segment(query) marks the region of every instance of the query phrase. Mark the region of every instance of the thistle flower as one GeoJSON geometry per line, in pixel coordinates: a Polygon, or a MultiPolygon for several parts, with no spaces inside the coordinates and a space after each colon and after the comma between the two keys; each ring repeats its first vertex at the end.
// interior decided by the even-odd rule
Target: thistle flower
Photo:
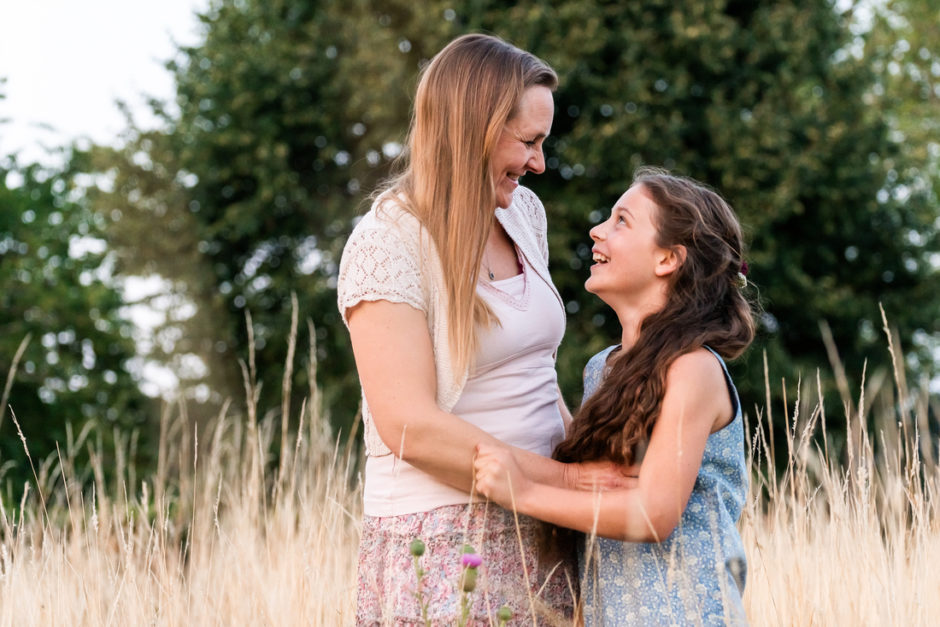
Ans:
{"type": "Polygon", "coordinates": [[[475,590],[478,572],[475,567],[469,567],[464,570],[461,579],[463,593],[469,593],[475,590]]]}
{"type": "Polygon", "coordinates": [[[424,592],[423,580],[426,572],[420,563],[419,558],[426,552],[426,545],[420,538],[414,538],[409,546],[409,550],[413,558],[413,564],[416,576],[416,584],[415,594],[416,600],[421,610],[423,621],[426,626],[430,625],[428,618],[428,602],[424,597],[423,590],[424,592]]]}
{"type": "Polygon", "coordinates": [[[409,547],[410,553],[415,557],[419,557],[423,555],[426,549],[426,545],[421,539],[415,538],[411,543],[409,547]]]}
{"type": "Polygon", "coordinates": [[[475,552],[472,546],[465,544],[462,549],[461,562],[463,568],[460,579],[459,587],[462,592],[461,597],[461,618],[457,625],[463,627],[468,624],[470,613],[470,602],[468,594],[473,592],[476,587],[478,571],[477,569],[482,563],[482,557],[475,552]]]}

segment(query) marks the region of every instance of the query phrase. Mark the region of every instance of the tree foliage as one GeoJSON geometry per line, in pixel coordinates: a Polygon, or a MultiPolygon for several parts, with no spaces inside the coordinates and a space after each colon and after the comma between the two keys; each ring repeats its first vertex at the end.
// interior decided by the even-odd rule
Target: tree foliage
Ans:
{"type": "Polygon", "coordinates": [[[852,53],[864,36],[827,1],[743,2],[732,0],[616,2],[456,2],[247,0],[216,2],[202,17],[206,39],[169,62],[178,86],[174,106],[154,103],[167,125],[157,132],[130,131],[122,148],[97,153],[93,169],[114,173],[114,190],[97,198],[100,206],[123,211],[110,229],[122,272],[170,276],[200,313],[179,323],[179,345],[230,374],[215,386],[221,395],[239,397],[236,357],[246,354],[245,310],[251,312],[254,336],[261,346],[259,368],[267,394],[279,390],[292,292],[298,295],[301,314],[315,321],[321,356],[320,381],[338,424],[349,424],[359,397],[347,338],[335,308],[335,275],[340,249],[368,194],[386,174],[406,132],[410,101],[419,67],[456,34],[482,30],[499,35],[547,60],[560,74],[553,133],[546,145],[548,172],[525,181],[541,195],[549,212],[553,275],[571,314],[559,361],[560,378],[570,404],[580,397],[580,371],[590,354],[618,337],[615,319],[581,287],[590,261],[588,228],[610,208],[640,164],[662,165],[715,185],[738,209],[751,240],[750,279],[764,307],[759,342],[735,370],[748,409],[765,399],[761,352],[766,351],[772,380],[810,378],[827,363],[819,322],[826,322],[851,374],[890,363],[880,335],[879,302],[907,341],[913,334],[936,335],[937,277],[927,257],[936,253],[935,201],[905,184],[910,152],[890,130],[870,56],[852,53]],[[167,225],[172,236],[162,239],[155,225],[167,225]]]}
{"type": "Polygon", "coordinates": [[[864,51],[879,79],[875,86],[876,95],[886,102],[884,113],[898,140],[902,141],[923,184],[932,186],[932,200],[935,207],[937,202],[936,182],[940,176],[940,76],[940,49],[936,46],[940,38],[940,4],[926,0],[888,0],[874,6],[875,11],[864,51]]]}
{"type": "Polygon", "coordinates": [[[908,158],[901,143],[892,138],[880,107],[869,103],[876,80],[867,58],[846,53],[855,40],[847,16],[837,14],[828,2],[714,2],[651,2],[604,6],[585,21],[586,4],[571,12],[569,22],[547,10],[539,38],[520,41],[550,58],[563,72],[548,174],[532,181],[552,208],[556,277],[571,307],[563,373],[572,387],[580,364],[616,330],[602,306],[582,291],[580,269],[591,257],[583,226],[594,210],[603,214],[628,182],[633,168],[643,163],[663,165],[715,185],[735,206],[750,235],[751,282],[756,286],[764,310],[758,344],[734,370],[747,407],[765,399],[761,350],[768,351],[773,396],[777,397],[780,377],[793,384],[828,364],[819,324],[825,321],[856,384],[866,359],[870,369],[889,365],[878,307],[883,302],[889,319],[909,339],[916,329],[936,334],[937,276],[924,261],[936,249],[934,211],[923,196],[900,197],[898,172],[908,158]],[[573,46],[572,31],[585,46],[573,46]]]}
{"type": "MultiPolygon", "coordinates": [[[[139,443],[147,442],[148,428],[145,400],[128,370],[128,361],[135,356],[131,325],[121,314],[123,303],[120,293],[110,284],[107,257],[101,237],[103,221],[87,207],[69,175],[35,165],[19,166],[10,159],[0,167],[0,299],[0,371],[4,380],[13,382],[7,398],[36,463],[56,454],[56,447],[79,446],[80,458],[85,452],[78,438],[86,425],[96,426],[94,447],[106,469],[113,464],[116,444],[125,454],[132,432],[139,443]],[[115,427],[124,435],[115,437],[115,427]]],[[[19,482],[30,475],[24,449],[7,406],[0,413],[0,474],[19,482]]]]}

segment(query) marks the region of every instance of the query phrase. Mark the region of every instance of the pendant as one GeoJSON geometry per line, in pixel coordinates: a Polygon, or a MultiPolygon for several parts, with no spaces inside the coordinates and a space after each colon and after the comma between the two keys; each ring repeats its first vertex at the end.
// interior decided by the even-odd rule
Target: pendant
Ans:
{"type": "Polygon", "coordinates": [[[495,280],[495,276],[493,272],[492,271],[488,271],[488,275],[490,280],[491,281],[495,280]]]}

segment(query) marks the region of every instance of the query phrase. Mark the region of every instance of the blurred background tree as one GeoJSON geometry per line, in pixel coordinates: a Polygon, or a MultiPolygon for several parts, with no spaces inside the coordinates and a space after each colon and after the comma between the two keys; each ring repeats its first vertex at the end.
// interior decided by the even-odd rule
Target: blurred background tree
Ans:
{"type": "Polygon", "coordinates": [[[70,175],[33,164],[22,166],[8,158],[0,166],[0,385],[9,384],[3,395],[4,405],[0,410],[0,477],[6,488],[18,490],[31,474],[8,404],[12,407],[37,467],[55,454],[57,441],[65,456],[74,447],[78,459],[87,461],[87,445],[100,456],[103,470],[114,469],[129,461],[126,453],[135,451],[139,465],[149,464],[148,449],[155,426],[153,409],[129,372],[128,361],[135,356],[132,324],[121,314],[124,303],[118,290],[111,283],[109,259],[102,237],[105,221],[89,208],[70,175]],[[9,377],[17,357],[15,377],[9,377]]]}
{"type": "Polygon", "coordinates": [[[883,112],[897,139],[904,143],[905,151],[911,158],[911,167],[916,168],[920,184],[932,187],[930,198],[935,208],[937,199],[936,185],[940,172],[940,119],[937,112],[940,105],[940,18],[940,5],[926,0],[886,0],[874,5],[870,35],[867,39],[864,54],[870,61],[878,79],[874,87],[875,93],[890,104],[883,112]]]}
{"type": "MultiPolygon", "coordinates": [[[[580,401],[580,371],[588,356],[617,337],[616,320],[582,286],[590,260],[588,228],[608,211],[640,164],[661,165],[708,182],[723,192],[740,214],[751,240],[750,279],[763,305],[758,343],[733,369],[748,411],[765,403],[763,352],[768,356],[772,404],[779,405],[782,377],[792,384],[829,370],[820,324],[829,329],[855,387],[866,362],[869,373],[890,367],[877,306],[882,303],[916,369],[934,363],[929,344],[938,336],[937,201],[925,173],[937,146],[920,151],[931,130],[918,122],[936,110],[936,91],[901,89],[896,82],[913,73],[891,73],[892,44],[905,37],[910,47],[900,52],[936,81],[929,28],[919,20],[931,12],[927,2],[886,2],[883,6],[907,20],[872,19],[864,25],[856,12],[867,5],[811,0],[744,2],[728,0],[593,2],[398,1],[223,0],[201,16],[206,38],[168,62],[178,84],[175,103],[152,103],[165,124],[152,132],[130,126],[119,147],[98,147],[76,158],[76,167],[108,181],[89,192],[92,205],[107,224],[107,238],[118,275],[160,275],[170,282],[178,304],[161,332],[165,340],[152,356],[180,370],[180,355],[193,356],[202,366],[181,377],[184,391],[207,387],[206,413],[224,398],[244,399],[237,359],[247,355],[245,312],[251,312],[264,408],[278,406],[292,294],[298,295],[300,315],[315,323],[321,365],[317,375],[335,426],[349,430],[358,402],[358,388],[347,337],[335,307],[335,274],[342,245],[368,198],[402,148],[418,69],[457,34],[480,30],[497,34],[547,60],[560,74],[553,133],[546,146],[548,171],[524,181],[539,193],[549,212],[553,276],[568,306],[568,331],[559,356],[559,376],[569,405],[580,401]]],[[[294,375],[300,384],[307,376],[301,358],[294,375]]]]}
{"type": "MultiPolygon", "coordinates": [[[[616,323],[603,306],[580,287],[591,253],[584,226],[599,219],[626,186],[636,165],[660,164],[715,185],[738,210],[750,238],[750,279],[764,309],[757,344],[733,369],[746,409],[766,404],[762,352],[769,360],[771,403],[780,417],[781,379],[786,379],[792,391],[799,378],[814,380],[818,368],[830,380],[820,323],[830,329],[853,390],[857,390],[866,360],[869,374],[890,368],[878,307],[883,302],[890,323],[903,330],[906,350],[922,366],[934,359],[925,346],[910,344],[914,332],[937,334],[937,271],[928,258],[937,251],[935,201],[910,185],[908,168],[917,159],[894,134],[884,115],[891,104],[877,92],[878,78],[863,51],[869,32],[856,32],[852,12],[838,13],[829,2],[713,2],[603,4],[593,11],[587,3],[568,3],[556,10],[531,11],[522,31],[498,30],[549,58],[562,73],[548,173],[531,181],[550,207],[555,276],[571,312],[560,370],[565,389],[574,389],[584,360],[616,334],[616,323]]],[[[832,393],[833,413],[839,415],[840,398],[832,393]]]]}

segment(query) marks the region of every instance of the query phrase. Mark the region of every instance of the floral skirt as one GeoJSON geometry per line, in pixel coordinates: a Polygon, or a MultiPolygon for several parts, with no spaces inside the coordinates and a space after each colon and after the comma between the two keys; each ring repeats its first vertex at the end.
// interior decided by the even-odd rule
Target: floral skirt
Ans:
{"type": "Polygon", "coordinates": [[[469,607],[469,625],[498,625],[497,612],[505,605],[512,613],[507,625],[532,625],[534,616],[538,625],[571,625],[577,589],[576,558],[568,555],[539,555],[541,523],[529,517],[518,515],[492,504],[479,503],[439,507],[429,511],[390,517],[364,516],[359,553],[358,574],[357,625],[425,625],[418,593],[426,609],[427,622],[434,625],[456,625],[462,612],[462,592],[459,588],[462,548],[468,543],[482,558],[475,589],[465,597],[469,607]],[[424,542],[427,549],[418,561],[425,572],[419,587],[414,558],[408,548],[416,537],[424,542]]]}

